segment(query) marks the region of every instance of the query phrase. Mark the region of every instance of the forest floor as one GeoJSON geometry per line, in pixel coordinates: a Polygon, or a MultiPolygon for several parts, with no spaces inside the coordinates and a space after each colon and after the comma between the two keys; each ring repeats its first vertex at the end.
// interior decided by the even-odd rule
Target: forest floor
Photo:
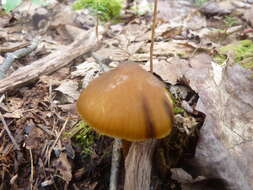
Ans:
{"type": "MultiPolygon", "coordinates": [[[[96,19],[85,10],[75,12],[71,7],[71,3],[66,1],[51,3],[43,7],[26,1],[10,13],[0,12],[0,66],[13,56],[15,60],[0,82],[0,190],[14,189],[72,189],[103,190],[108,189],[113,139],[99,135],[80,119],[75,105],[81,91],[91,80],[101,73],[101,63],[112,68],[126,61],[136,62],[148,70],[151,32],[152,6],[139,7],[140,10],[124,9],[119,20],[112,23],[100,23],[98,29],[99,36],[95,36],[96,19]],[[18,50],[25,51],[25,55],[15,56],[18,50]]],[[[249,180],[253,175],[253,171],[244,169],[244,165],[253,168],[253,151],[252,126],[253,118],[252,79],[253,57],[253,1],[222,1],[199,5],[190,1],[172,1],[160,0],[158,8],[159,12],[158,17],[154,49],[154,71],[167,83],[175,84],[183,77],[186,84],[198,94],[200,101],[194,103],[193,110],[199,110],[207,116],[204,126],[213,126],[214,131],[205,132],[205,136],[200,128],[192,130],[188,125],[194,121],[184,121],[189,129],[183,129],[188,136],[196,135],[194,140],[190,139],[188,150],[184,147],[179,156],[171,160],[167,157],[177,145],[172,143],[172,148],[162,157],[155,159],[157,166],[152,173],[152,190],[171,189],[177,190],[218,189],[225,186],[232,187],[244,186],[245,190],[253,185],[249,180]],[[223,160],[222,153],[226,158],[232,155],[233,161],[223,160]],[[232,168],[220,173],[219,168],[228,167],[232,168]],[[234,182],[240,173],[241,183],[234,182]],[[235,167],[238,174],[229,175],[235,167]],[[208,151],[213,146],[218,152],[208,151]],[[230,66],[234,62],[241,68],[230,66]],[[210,146],[209,137],[218,141],[213,140],[210,146]],[[199,144],[195,139],[200,138],[199,144]],[[227,128],[216,127],[221,125],[227,128]],[[223,148],[219,149],[221,143],[223,148]]],[[[120,185],[121,190],[124,178],[124,164],[121,162],[120,185]]],[[[203,121],[195,120],[203,125],[203,121]]]]}

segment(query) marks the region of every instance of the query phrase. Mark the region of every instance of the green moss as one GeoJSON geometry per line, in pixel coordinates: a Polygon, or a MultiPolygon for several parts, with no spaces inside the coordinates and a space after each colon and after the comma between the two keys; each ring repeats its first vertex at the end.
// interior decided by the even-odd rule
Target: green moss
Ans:
{"type": "Polygon", "coordinates": [[[215,55],[214,58],[218,63],[223,63],[227,56],[228,54],[230,59],[232,57],[234,62],[239,64],[246,68],[252,68],[253,66],[253,42],[250,40],[244,40],[234,43],[230,44],[222,47],[218,49],[218,54],[215,55]]]}
{"type": "Polygon", "coordinates": [[[183,113],[186,111],[184,109],[176,106],[174,106],[173,109],[173,113],[176,114],[183,113]]]}
{"type": "Polygon", "coordinates": [[[209,0],[196,0],[194,1],[197,6],[201,6],[209,0]]]}
{"type": "Polygon", "coordinates": [[[221,65],[224,64],[225,60],[226,62],[227,56],[226,55],[218,54],[216,54],[216,56],[215,54],[213,58],[215,62],[221,65]]]}
{"type": "Polygon", "coordinates": [[[224,22],[227,27],[231,27],[237,25],[239,22],[237,18],[232,16],[226,16],[225,15],[224,22]]]}
{"type": "Polygon", "coordinates": [[[182,58],[186,58],[187,56],[187,54],[182,52],[178,52],[177,55],[178,57],[182,58]]]}
{"type": "Polygon", "coordinates": [[[92,129],[88,125],[88,124],[83,121],[81,121],[69,131],[65,134],[68,136],[72,139],[74,143],[81,147],[82,151],[81,154],[85,157],[86,157],[90,156],[93,151],[93,146],[95,141],[95,137],[96,135],[92,129]]]}
{"type": "Polygon", "coordinates": [[[173,113],[176,114],[184,113],[185,111],[184,109],[180,107],[181,103],[181,100],[177,99],[169,90],[170,89],[166,89],[168,90],[168,94],[172,101],[173,107],[173,113]]]}
{"type": "Polygon", "coordinates": [[[76,0],[73,4],[73,8],[76,10],[84,9],[85,8],[90,9],[93,14],[98,15],[100,20],[105,21],[105,22],[116,18],[119,17],[122,7],[122,0],[76,0]]]}

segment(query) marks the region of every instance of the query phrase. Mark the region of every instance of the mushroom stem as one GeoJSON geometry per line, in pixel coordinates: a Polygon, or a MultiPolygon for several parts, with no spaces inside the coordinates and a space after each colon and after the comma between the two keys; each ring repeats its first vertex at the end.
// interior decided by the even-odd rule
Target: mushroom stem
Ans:
{"type": "Polygon", "coordinates": [[[150,188],[151,175],[152,163],[152,158],[154,150],[155,147],[157,143],[157,139],[149,139],[151,140],[147,140],[140,142],[133,142],[127,155],[125,162],[125,177],[124,190],[144,190],[142,189],[149,190],[150,188]]]}
{"type": "Polygon", "coordinates": [[[111,164],[111,168],[110,185],[109,190],[117,190],[118,178],[119,167],[121,158],[121,152],[122,140],[117,138],[115,138],[113,145],[112,160],[111,164]]]}

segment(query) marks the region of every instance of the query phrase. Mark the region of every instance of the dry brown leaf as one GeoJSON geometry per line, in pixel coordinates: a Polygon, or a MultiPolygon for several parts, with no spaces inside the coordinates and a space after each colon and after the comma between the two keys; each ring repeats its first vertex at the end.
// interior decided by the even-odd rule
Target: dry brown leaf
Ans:
{"type": "Polygon", "coordinates": [[[44,139],[46,134],[39,128],[32,126],[30,130],[28,135],[25,140],[26,148],[29,149],[33,149],[40,150],[42,148],[44,139]]]}
{"type": "Polygon", "coordinates": [[[253,25],[253,7],[252,7],[249,9],[245,10],[243,15],[244,19],[250,23],[252,27],[253,25]]]}
{"type": "MultiPolygon", "coordinates": [[[[182,59],[180,59],[177,57],[172,57],[170,58],[166,60],[168,61],[162,61],[154,60],[154,72],[158,74],[164,81],[169,82],[172,84],[176,84],[177,80],[179,80],[183,75],[182,71],[181,70],[181,66],[187,65],[188,62],[182,59]]],[[[145,63],[145,69],[148,70],[149,70],[149,61],[146,65],[145,63]]]]}
{"type": "Polygon", "coordinates": [[[150,56],[150,54],[148,53],[137,53],[135,54],[130,57],[129,56],[129,60],[136,62],[145,62],[149,60],[150,56]]]}
{"type": "Polygon", "coordinates": [[[108,47],[110,48],[106,47],[108,48],[101,48],[100,50],[96,51],[96,54],[101,55],[103,55],[104,58],[108,58],[114,61],[124,61],[128,59],[129,55],[129,54],[126,50],[114,47],[108,47]]]}
{"type": "MultiPolygon", "coordinates": [[[[206,120],[200,131],[200,138],[197,147],[194,159],[189,162],[194,166],[194,172],[207,177],[223,179],[229,189],[240,189],[249,190],[253,188],[253,169],[253,139],[252,140],[253,133],[253,85],[252,71],[243,68],[236,64],[229,65],[220,73],[221,77],[220,83],[215,83],[214,76],[217,74],[213,68],[211,62],[211,58],[206,54],[196,55],[188,64],[177,64],[177,69],[190,81],[190,85],[199,95],[198,109],[206,114],[206,120]]],[[[173,71],[167,70],[169,76],[173,71]]]]}
{"type": "Polygon", "coordinates": [[[67,154],[63,152],[62,152],[57,160],[55,160],[53,165],[54,165],[61,175],[61,176],[68,184],[71,181],[72,177],[72,167],[69,161],[68,162],[67,154]]]}
{"type": "Polygon", "coordinates": [[[0,28],[2,28],[6,26],[8,23],[9,25],[9,23],[11,19],[12,18],[10,14],[4,13],[1,9],[0,16],[1,16],[0,23],[0,28]]]}
{"type": "MultiPolygon", "coordinates": [[[[187,45],[189,44],[185,43],[183,42],[185,41],[177,40],[172,40],[174,41],[166,42],[156,42],[154,46],[154,55],[159,56],[176,56],[185,57],[183,58],[189,57],[194,50],[194,49],[187,45]]],[[[148,53],[150,48],[150,44],[149,43],[145,46],[143,46],[143,47],[140,51],[147,53],[148,53]]]]}
{"type": "Polygon", "coordinates": [[[150,35],[147,34],[147,26],[146,24],[141,22],[140,20],[136,19],[136,23],[133,21],[125,27],[122,33],[123,36],[124,34],[124,38],[122,39],[126,38],[130,43],[134,41],[137,42],[139,42],[147,40],[150,38],[150,35]]]}
{"type": "Polygon", "coordinates": [[[226,1],[221,1],[219,2],[215,1],[211,1],[207,2],[204,4],[203,4],[201,9],[202,13],[209,15],[222,15],[231,13],[235,7],[232,5],[231,0],[224,0],[226,1]]]}
{"type": "Polygon", "coordinates": [[[6,118],[14,118],[18,119],[23,117],[23,110],[19,109],[20,110],[16,110],[10,113],[6,113],[2,115],[6,118]]]}
{"type": "Polygon", "coordinates": [[[154,36],[158,37],[161,36],[166,39],[171,38],[172,38],[177,35],[181,34],[183,27],[183,25],[181,24],[176,23],[168,24],[170,23],[166,23],[162,24],[159,24],[156,29],[156,35],[154,36]]]}
{"type": "Polygon", "coordinates": [[[62,10],[58,12],[59,13],[55,15],[53,21],[51,22],[51,26],[56,27],[60,25],[72,25],[74,24],[74,20],[76,15],[75,11],[70,7],[72,6],[62,6],[62,8],[58,8],[62,10]]]}
{"type": "Polygon", "coordinates": [[[78,83],[76,81],[70,80],[63,80],[65,81],[60,81],[62,82],[60,86],[53,90],[55,90],[61,92],[66,98],[69,103],[73,103],[78,98],[80,93],[79,94],[78,87],[78,83]]]}
{"type": "Polygon", "coordinates": [[[191,3],[186,1],[168,1],[162,0],[164,1],[159,1],[158,6],[159,13],[158,15],[159,17],[164,19],[165,21],[180,20],[182,21],[182,17],[183,18],[193,9],[188,5],[191,5],[191,3]]]}

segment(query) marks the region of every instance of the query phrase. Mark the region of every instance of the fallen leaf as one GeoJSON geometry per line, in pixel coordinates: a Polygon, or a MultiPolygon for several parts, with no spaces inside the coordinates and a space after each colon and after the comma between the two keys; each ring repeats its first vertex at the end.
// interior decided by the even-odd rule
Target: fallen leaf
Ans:
{"type": "Polygon", "coordinates": [[[72,168],[70,162],[68,161],[67,154],[63,152],[62,151],[58,159],[54,161],[53,165],[54,165],[57,170],[61,175],[64,180],[68,183],[71,181],[72,177],[72,168]]]}
{"type": "Polygon", "coordinates": [[[249,9],[245,10],[243,14],[243,18],[251,24],[252,27],[253,25],[253,7],[252,7],[249,9]]]}
{"type": "Polygon", "coordinates": [[[32,125],[28,135],[25,140],[25,144],[27,149],[33,149],[40,150],[42,148],[44,139],[45,139],[45,135],[46,135],[40,128],[33,126],[32,125]]]}
{"type": "MultiPolygon", "coordinates": [[[[243,68],[237,64],[228,64],[221,74],[221,81],[216,85],[214,77],[216,71],[211,67],[211,57],[206,54],[201,54],[193,57],[188,64],[177,64],[175,67],[181,72],[177,72],[185,76],[190,83],[191,88],[197,92],[199,96],[199,100],[197,105],[197,109],[206,114],[206,119],[200,131],[200,135],[194,159],[189,161],[189,164],[193,166],[195,175],[204,176],[207,178],[217,178],[223,180],[227,185],[227,189],[238,189],[249,190],[253,188],[253,169],[253,139],[252,140],[253,133],[253,85],[252,70],[243,68]]],[[[167,70],[169,76],[173,70],[167,70]]]]}
{"type": "Polygon", "coordinates": [[[64,80],[60,86],[53,90],[61,92],[66,98],[69,103],[73,103],[79,96],[78,87],[78,83],[76,81],[70,80],[64,80]]]}
{"type": "Polygon", "coordinates": [[[213,1],[209,1],[203,4],[201,8],[201,12],[208,15],[222,15],[231,13],[235,8],[232,4],[230,0],[226,0],[224,1],[219,2],[213,1]]]}

